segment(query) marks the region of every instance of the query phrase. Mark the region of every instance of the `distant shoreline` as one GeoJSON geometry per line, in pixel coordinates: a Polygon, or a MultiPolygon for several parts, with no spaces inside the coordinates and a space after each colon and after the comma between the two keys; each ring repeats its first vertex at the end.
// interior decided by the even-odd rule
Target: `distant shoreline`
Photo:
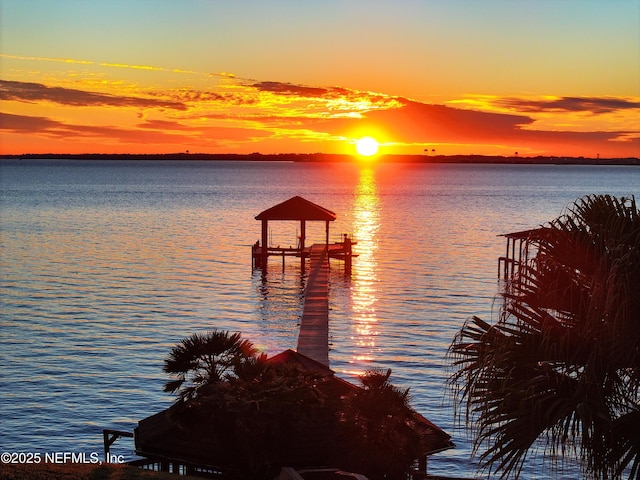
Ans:
{"type": "MultiPolygon", "coordinates": [[[[358,161],[354,155],[317,153],[309,154],[294,154],[290,153],[276,154],[216,154],[194,153],[140,154],[58,154],[47,153],[43,154],[0,155],[0,159],[28,160],[32,159],[55,160],[187,160],[210,161],[305,162],[315,162],[330,163],[347,162],[351,163],[358,161]]],[[[512,156],[459,155],[382,155],[376,158],[375,163],[390,163],[473,164],[560,165],[640,165],[640,158],[635,157],[623,158],[598,158],[543,156],[528,157],[512,156]]]]}

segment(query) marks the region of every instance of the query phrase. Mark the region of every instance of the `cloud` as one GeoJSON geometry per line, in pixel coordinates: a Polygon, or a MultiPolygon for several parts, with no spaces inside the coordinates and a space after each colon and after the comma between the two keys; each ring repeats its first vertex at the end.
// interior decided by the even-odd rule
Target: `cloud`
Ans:
{"type": "Polygon", "coordinates": [[[18,55],[13,55],[0,53],[0,58],[5,58],[18,60],[41,61],[53,62],[66,63],[76,64],[91,65],[95,64],[96,62],[86,60],[76,59],[53,58],[49,57],[24,56],[18,55]]]}
{"type": "Polygon", "coordinates": [[[558,97],[556,98],[535,100],[537,99],[509,98],[501,99],[495,102],[498,105],[518,110],[524,112],[589,112],[595,114],[601,114],[610,113],[622,110],[636,109],[640,109],[640,102],[628,99],[612,97],[558,97]]]}
{"type": "Polygon", "coordinates": [[[192,131],[193,128],[175,121],[161,120],[147,120],[143,123],[137,124],[137,127],[146,129],[161,130],[169,130],[188,131],[192,131]]]}
{"type": "Polygon", "coordinates": [[[22,134],[36,135],[63,140],[71,139],[75,140],[92,139],[96,141],[110,141],[115,140],[121,143],[140,144],[166,144],[204,146],[210,147],[215,146],[222,142],[253,142],[258,139],[273,136],[272,132],[262,129],[235,127],[211,126],[191,127],[175,121],[159,120],[148,120],[129,128],[107,125],[85,125],[69,124],[43,117],[10,114],[0,112],[0,131],[22,134]]]}
{"type": "Polygon", "coordinates": [[[337,134],[367,126],[376,127],[385,132],[385,136],[395,141],[408,143],[458,141],[462,139],[470,141],[492,139],[503,137],[508,132],[512,132],[533,122],[531,118],[521,115],[514,115],[458,109],[440,105],[425,104],[406,99],[395,99],[402,105],[398,108],[379,109],[366,112],[360,117],[347,117],[323,119],[311,122],[311,128],[332,134],[337,134]]]}
{"type": "Polygon", "coordinates": [[[258,103],[258,99],[247,95],[237,94],[221,93],[191,89],[179,89],[170,91],[154,91],[147,93],[154,97],[167,98],[171,98],[177,103],[191,103],[214,102],[220,102],[232,105],[250,105],[258,103]]]}
{"type": "Polygon", "coordinates": [[[16,133],[30,133],[58,128],[61,124],[59,122],[43,117],[37,117],[18,115],[0,112],[0,130],[5,130],[16,133]]]}
{"type": "Polygon", "coordinates": [[[402,144],[439,144],[493,145],[520,150],[542,148],[549,152],[569,150],[599,152],[606,144],[611,148],[629,149],[640,143],[638,132],[618,131],[600,131],[582,132],[537,130],[530,128],[536,121],[529,116],[459,109],[441,105],[426,104],[406,99],[396,99],[404,104],[401,108],[380,109],[367,112],[358,118],[352,117],[301,120],[296,126],[290,124],[289,128],[305,129],[337,136],[350,132],[366,133],[372,131],[378,132],[379,140],[402,144]]]}
{"type": "Polygon", "coordinates": [[[564,151],[569,147],[576,149],[598,151],[605,145],[626,143],[627,147],[638,142],[637,133],[619,130],[607,131],[558,131],[535,128],[537,121],[532,115],[465,109],[442,105],[424,103],[401,97],[391,97],[373,93],[334,88],[316,88],[277,82],[254,83],[252,87],[273,95],[252,109],[240,113],[227,111],[205,113],[203,118],[249,122],[259,128],[277,130],[279,135],[298,139],[303,131],[309,137],[324,135],[336,139],[376,133],[381,141],[407,145],[420,144],[442,144],[493,145],[525,151],[529,147],[535,149],[546,143],[564,151]],[[278,103],[279,95],[285,97],[278,103]],[[270,108],[259,108],[266,105],[270,108]]]}
{"type": "Polygon", "coordinates": [[[158,131],[147,133],[137,130],[111,126],[82,125],[68,124],[44,117],[27,116],[4,113],[0,112],[0,129],[13,133],[42,135],[62,139],[83,137],[109,139],[113,139],[127,143],[140,143],[144,144],[163,143],[180,143],[184,141],[180,136],[158,131]]]}
{"type": "Polygon", "coordinates": [[[584,132],[539,130],[530,127],[535,124],[535,119],[528,116],[458,109],[444,106],[431,105],[408,101],[403,109],[370,112],[366,116],[366,120],[383,125],[385,130],[394,138],[407,142],[451,142],[455,143],[509,145],[525,147],[530,146],[534,148],[543,145],[552,152],[553,148],[566,151],[568,145],[576,151],[591,147],[595,151],[607,144],[629,142],[637,145],[640,140],[638,132],[620,131],[588,131],[584,132]]]}
{"type": "Polygon", "coordinates": [[[386,108],[397,108],[397,97],[390,96],[378,93],[350,89],[342,87],[313,87],[288,83],[268,81],[252,83],[250,86],[262,92],[268,92],[277,95],[282,95],[290,97],[299,97],[302,99],[312,99],[328,101],[342,100],[348,103],[361,102],[365,102],[372,106],[372,108],[376,108],[382,105],[386,108]]]}
{"type": "Polygon", "coordinates": [[[286,95],[292,95],[306,97],[324,97],[329,91],[328,89],[320,87],[311,87],[287,83],[267,81],[263,81],[250,85],[260,91],[269,92],[286,95]]]}
{"type": "Polygon", "coordinates": [[[4,58],[16,60],[21,60],[43,62],[52,62],[72,64],[100,66],[100,67],[119,68],[142,70],[162,72],[169,72],[183,74],[202,76],[215,76],[219,77],[236,78],[235,74],[227,72],[213,73],[203,73],[195,71],[175,68],[168,68],[146,65],[124,64],[120,63],[100,62],[79,59],[46,57],[26,56],[6,54],[0,53],[0,58],[4,58]]]}
{"type": "Polygon", "coordinates": [[[507,132],[512,132],[532,123],[533,119],[526,116],[458,109],[442,105],[431,105],[407,100],[403,108],[391,111],[382,111],[372,112],[366,117],[383,122],[395,131],[396,135],[407,136],[412,140],[425,139],[432,137],[454,140],[465,139],[472,140],[501,138],[507,132]]]}
{"type": "Polygon", "coordinates": [[[39,83],[24,82],[0,80],[0,99],[7,101],[17,101],[33,103],[46,101],[71,106],[105,106],[151,108],[165,108],[177,110],[187,110],[186,104],[179,102],[148,98],[114,95],[60,87],[49,87],[39,83]]]}
{"type": "Polygon", "coordinates": [[[160,120],[147,120],[143,123],[136,124],[138,128],[162,131],[174,131],[189,132],[192,136],[206,136],[226,140],[237,140],[271,136],[270,132],[264,129],[247,128],[236,126],[190,126],[176,121],[160,120]]]}

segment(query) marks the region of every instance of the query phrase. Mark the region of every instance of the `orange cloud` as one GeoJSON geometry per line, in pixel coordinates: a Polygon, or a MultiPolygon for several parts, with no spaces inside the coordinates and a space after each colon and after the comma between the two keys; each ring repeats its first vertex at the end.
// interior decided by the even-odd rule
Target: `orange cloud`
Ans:
{"type": "Polygon", "coordinates": [[[497,105],[518,110],[524,112],[577,112],[597,114],[611,113],[613,112],[640,109],[640,101],[632,99],[615,97],[556,97],[554,98],[533,99],[523,98],[505,98],[499,99],[495,102],[497,105]]]}
{"type": "Polygon", "coordinates": [[[21,60],[40,61],[53,62],[68,63],[77,64],[92,65],[96,63],[96,62],[84,60],[72,59],[52,58],[44,57],[28,56],[24,56],[4,54],[0,53],[0,58],[5,58],[10,59],[21,60]]]}
{"type": "Polygon", "coordinates": [[[198,145],[210,147],[231,142],[254,142],[259,139],[271,136],[269,132],[263,130],[246,128],[205,126],[198,128],[174,121],[158,120],[149,120],[128,128],[118,127],[110,125],[80,125],[58,121],[50,118],[9,114],[0,112],[0,130],[16,134],[24,134],[42,136],[55,139],[71,139],[76,142],[86,138],[114,141],[130,144],[137,144],[146,145],[153,144],[198,145]]]}
{"type": "Polygon", "coordinates": [[[409,145],[432,144],[463,144],[492,145],[524,151],[528,148],[551,155],[592,155],[596,152],[607,152],[612,156],[629,156],[640,153],[640,135],[638,131],[599,131],[583,132],[535,130],[528,128],[536,121],[530,116],[459,109],[440,105],[430,105],[404,99],[402,108],[369,111],[360,118],[338,118],[309,121],[303,127],[335,135],[351,131],[364,131],[368,128],[375,128],[384,132],[390,141],[409,145]]]}
{"type": "Polygon", "coordinates": [[[34,83],[0,80],[0,99],[8,101],[28,102],[32,103],[41,102],[52,102],[64,105],[77,106],[107,106],[153,108],[169,108],[179,110],[185,110],[186,106],[180,102],[165,101],[152,98],[121,96],[60,87],[48,87],[39,83],[34,83]]]}
{"type": "Polygon", "coordinates": [[[85,137],[113,139],[129,143],[180,143],[178,139],[170,133],[164,132],[155,132],[151,135],[141,135],[135,130],[112,126],[100,126],[68,124],[44,117],[38,117],[8,114],[0,112],[0,129],[16,133],[37,134],[55,138],[68,138],[85,137]]]}
{"type": "Polygon", "coordinates": [[[119,68],[143,70],[162,72],[166,72],[207,76],[215,76],[235,78],[234,74],[229,72],[211,73],[206,74],[199,72],[174,68],[172,69],[161,67],[145,65],[126,64],[105,62],[98,62],[79,59],[45,57],[13,55],[0,53],[0,58],[4,58],[16,60],[23,60],[45,62],[52,62],[85,65],[93,65],[103,67],[119,68]]]}

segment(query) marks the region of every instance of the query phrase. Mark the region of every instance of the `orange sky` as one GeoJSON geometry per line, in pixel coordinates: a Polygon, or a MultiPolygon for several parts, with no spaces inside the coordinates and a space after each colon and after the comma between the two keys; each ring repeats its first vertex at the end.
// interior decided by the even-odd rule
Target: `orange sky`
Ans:
{"type": "Polygon", "coordinates": [[[383,1],[271,2],[149,1],[1,0],[0,89],[0,153],[166,153],[186,151],[212,153],[353,153],[356,139],[368,134],[381,142],[380,153],[405,154],[438,154],[535,155],[625,157],[640,155],[640,6],[636,0],[539,2],[383,1]]]}

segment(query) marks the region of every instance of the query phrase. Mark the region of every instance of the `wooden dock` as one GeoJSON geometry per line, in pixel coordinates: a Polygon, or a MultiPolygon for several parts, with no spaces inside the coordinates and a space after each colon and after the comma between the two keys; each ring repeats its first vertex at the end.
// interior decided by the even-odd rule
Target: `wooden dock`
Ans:
{"type": "MultiPolygon", "coordinates": [[[[257,242],[251,246],[252,254],[252,267],[257,268],[261,266],[266,268],[265,259],[272,256],[276,256],[282,257],[282,265],[284,269],[285,257],[297,257],[303,259],[302,266],[303,270],[306,269],[304,260],[311,258],[311,247],[306,247],[302,248],[296,247],[268,247],[265,249],[257,242]]],[[[328,247],[329,257],[340,260],[344,262],[346,272],[350,274],[352,266],[352,258],[359,256],[353,253],[352,246],[358,243],[351,238],[345,236],[343,241],[339,242],[335,242],[328,247]]],[[[319,245],[324,248],[324,243],[319,245]]]]}
{"type": "Polygon", "coordinates": [[[327,245],[323,244],[314,244],[310,250],[310,268],[305,293],[305,299],[298,337],[297,351],[329,367],[328,319],[329,259],[327,245]]]}

